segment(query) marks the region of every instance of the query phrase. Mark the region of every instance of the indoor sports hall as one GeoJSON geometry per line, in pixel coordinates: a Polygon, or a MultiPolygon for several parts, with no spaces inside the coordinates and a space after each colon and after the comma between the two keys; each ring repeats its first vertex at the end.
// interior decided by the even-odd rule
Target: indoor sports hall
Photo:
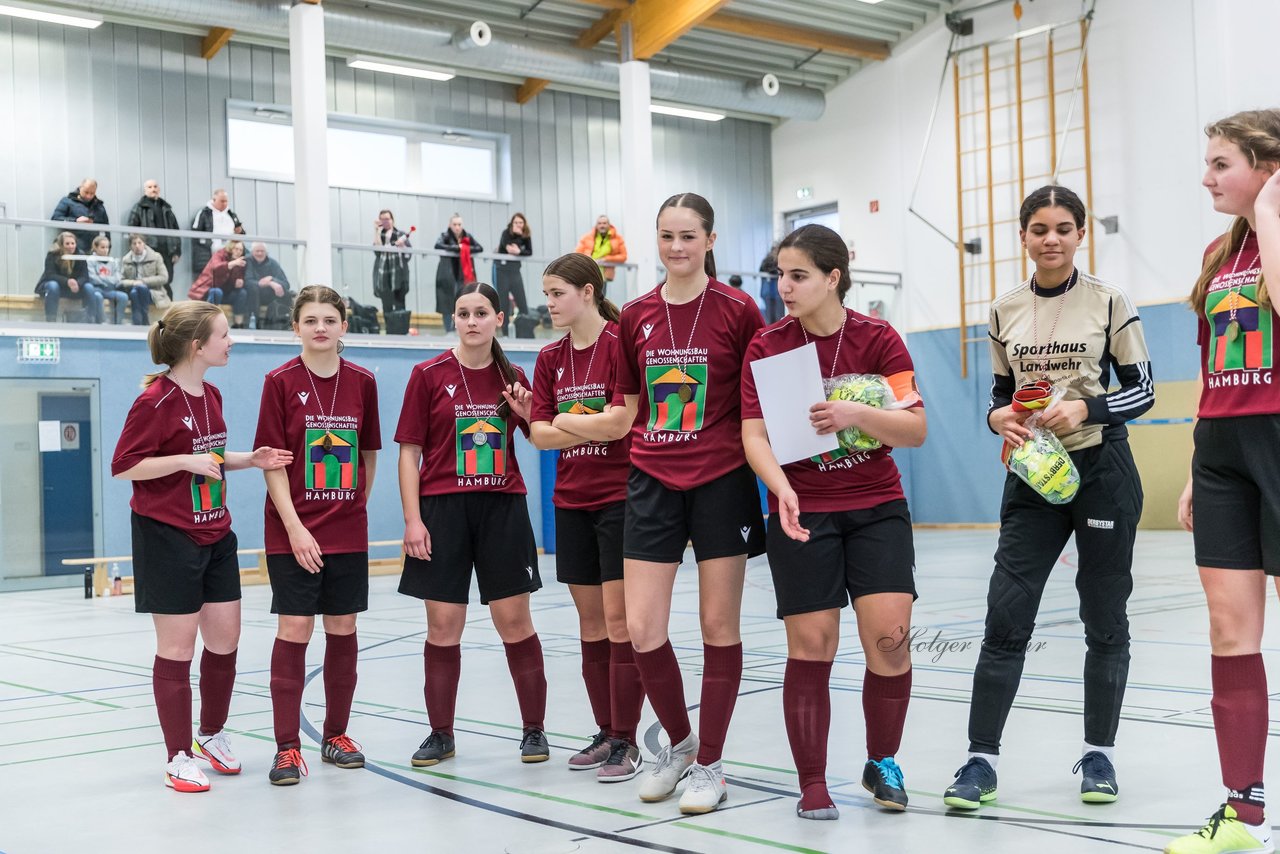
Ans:
{"type": "Polygon", "coordinates": [[[156,851],[733,852],[1275,851],[1263,782],[1277,770],[1266,668],[1276,664],[1280,532],[1280,409],[1268,279],[1280,274],[1280,96],[1271,59],[1280,3],[1256,0],[0,0],[0,260],[0,853],[156,851]]]}

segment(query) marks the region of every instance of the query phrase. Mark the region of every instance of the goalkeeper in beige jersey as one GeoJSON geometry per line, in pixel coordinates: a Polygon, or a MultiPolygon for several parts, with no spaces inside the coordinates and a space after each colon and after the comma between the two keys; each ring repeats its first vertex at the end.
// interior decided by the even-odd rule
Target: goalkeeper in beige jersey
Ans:
{"type": "Polygon", "coordinates": [[[1114,745],[1129,665],[1129,636],[1126,603],[1132,589],[1132,550],[1143,499],[1139,476],[1128,446],[1126,424],[1155,403],[1150,364],[1139,315],[1123,291],[1076,269],[1073,257],[1085,233],[1086,211],[1079,197],[1064,187],[1046,185],[1026,198],[1020,210],[1021,240],[1036,269],[1030,280],[992,304],[989,330],[993,375],[987,425],[1011,444],[1019,445],[1032,434],[1023,424],[1029,414],[1012,410],[1014,391],[1044,378],[1066,387],[1065,397],[1042,416],[1041,424],[1058,435],[1081,475],[1081,487],[1071,503],[1052,505],[1013,474],[1007,474],[1001,504],[999,541],[988,593],[984,639],[975,671],[969,718],[969,757],[944,795],[945,804],[956,809],[975,809],[996,799],[996,771],[1003,728],[1015,697],[1044,586],[1070,536],[1076,535],[1077,585],[1087,645],[1084,667],[1084,743],[1076,771],[1082,771],[1081,796],[1086,803],[1112,803],[1118,792],[1114,762],[1114,745]],[[1109,392],[1113,374],[1120,388],[1109,392]]]}

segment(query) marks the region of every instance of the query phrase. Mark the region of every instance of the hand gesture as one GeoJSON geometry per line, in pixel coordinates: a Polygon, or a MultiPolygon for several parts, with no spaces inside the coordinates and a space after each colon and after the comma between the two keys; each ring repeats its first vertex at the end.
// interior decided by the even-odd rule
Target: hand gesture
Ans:
{"type": "Polygon", "coordinates": [[[1032,413],[1015,411],[1011,404],[992,411],[988,418],[988,422],[991,428],[1014,447],[1020,447],[1033,435],[1031,430],[1025,427],[1024,423],[1032,413]]]}
{"type": "Polygon", "coordinates": [[[73,278],[68,278],[68,287],[72,293],[78,293],[80,289],[79,283],[73,278]]]}
{"type": "Polygon", "coordinates": [[[851,427],[860,427],[858,421],[862,411],[868,408],[865,404],[849,401],[840,400],[836,401],[826,401],[810,406],[810,421],[819,435],[827,435],[851,427]]]}
{"type": "Polygon", "coordinates": [[[531,412],[531,393],[518,382],[506,387],[503,392],[503,396],[508,402],[513,412],[528,424],[530,420],[531,412]]]}
{"type": "Polygon", "coordinates": [[[94,222],[91,218],[87,216],[81,216],[76,218],[75,222],[94,222]]]}
{"type": "Polygon", "coordinates": [[[1191,478],[1188,478],[1186,485],[1178,500],[1178,521],[1180,525],[1185,531],[1193,532],[1193,510],[1192,501],[1193,487],[1191,478]]]}
{"type": "Polygon", "coordinates": [[[308,530],[300,524],[296,529],[291,529],[288,533],[291,550],[297,562],[309,573],[316,574],[323,568],[322,552],[317,542],[308,530]]]}
{"type": "Polygon", "coordinates": [[[193,474],[216,480],[222,480],[222,459],[210,453],[188,455],[183,468],[193,474]]]}
{"type": "Polygon", "coordinates": [[[507,253],[513,255],[518,255],[520,252],[520,248],[517,244],[513,243],[508,243],[505,248],[507,253]]]}
{"type": "Polygon", "coordinates": [[[260,469],[268,471],[282,469],[293,462],[293,452],[264,446],[253,451],[250,458],[251,465],[260,469]]]}
{"type": "Polygon", "coordinates": [[[396,240],[395,245],[399,247],[402,247],[406,245],[407,238],[404,235],[396,240]]]}
{"type": "Polygon", "coordinates": [[[799,520],[799,513],[798,498],[794,490],[788,488],[778,495],[778,517],[781,522],[784,533],[794,540],[801,542],[807,542],[810,535],[809,529],[801,527],[799,520]]]}
{"type": "Polygon", "coordinates": [[[405,554],[420,560],[431,561],[431,537],[424,523],[419,519],[407,523],[403,543],[405,554]]]}
{"type": "Polygon", "coordinates": [[[1087,406],[1084,400],[1061,400],[1055,405],[1042,417],[1040,424],[1060,436],[1073,432],[1081,426],[1087,417],[1087,406]]]}
{"type": "Polygon", "coordinates": [[[1259,192],[1255,200],[1255,213],[1260,216],[1267,217],[1275,217],[1280,215],[1280,169],[1277,169],[1265,183],[1259,192]]]}
{"type": "Polygon", "coordinates": [[[284,287],[276,283],[271,281],[270,285],[276,297],[282,297],[284,294],[284,287]]]}

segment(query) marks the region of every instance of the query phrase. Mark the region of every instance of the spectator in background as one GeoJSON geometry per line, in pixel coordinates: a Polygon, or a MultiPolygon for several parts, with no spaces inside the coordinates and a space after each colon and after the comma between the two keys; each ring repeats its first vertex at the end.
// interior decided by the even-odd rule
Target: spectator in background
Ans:
{"type": "MultiPolygon", "coordinates": [[[[528,304],[521,272],[521,262],[499,259],[495,261],[494,284],[499,296],[499,302],[504,315],[502,331],[507,336],[512,315],[510,303],[513,297],[520,316],[528,313],[528,304]]],[[[512,256],[530,256],[533,252],[530,229],[523,213],[515,213],[499,238],[498,251],[512,256]]]]}
{"type": "Polygon", "coordinates": [[[779,242],[775,241],[769,252],[760,264],[759,271],[762,275],[760,293],[761,299],[764,304],[764,313],[766,324],[771,324],[780,320],[784,312],[783,306],[777,287],[779,271],[777,264],[777,257],[779,242]]]}
{"type": "Polygon", "coordinates": [[[254,242],[247,262],[244,278],[250,304],[249,313],[258,316],[257,329],[267,328],[264,323],[269,314],[278,313],[278,309],[273,312],[272,307],[276,302],[283,302],[291,309],[291,301],[288,295],[290,284],[282,267],[276,260],[268,255],[267,246],[261,242],[254,242]]]}
{"type": "Polygon", "coordinates": [[[136,234],[130,237],[130,251],[120,258],[122,283],[129,294],[132,308],[132,321],[134,325],[149,325],[149,306],[155,304],[158,309],[167,309],[171,303],[171,293],[166,268],[159,253],[147,245],[143,236],[136,234]]]}
{"type": "MultiPolygon", "coordinates": [[[[374,251],[373,288],[374,296],[381,299],[384,318],[391,311],[404,309],[406,296],[409,289],[411,256],[405,253],[374,251]]],[[[384,208],[375,221],[374,246],[410,248],[409,234],[396,228],[393,213],[384,208]]]]}
{"type": "MultiPolygon", "coordinates": [[[[742,277],[737,274],[729,275],[728,283],[730,286],[744,292],[744,283],[742,277]]],[[[752,298],[763,314],[765,306],[762,299],[758,296],[752,298]]]]}
{"type": "MultiPolygon", "coordinates": [[[[180,230],[180,226],[172,207],[160,196],[160,187],[156,179],[148,179],[144,184],[144,194],[133,207],[129,215],[127,223],[130,227],[157,229],[180,230]]],[[[181,256],[181,238],[175,237],[148,235],[143,240],[160,255],[166,271],[165,291],[168,296],[172,298],[172,291],[170,286],[177,263],[181,256]]]]}
{"type": "Polygon", "coordinates": [[[435,242],[435,249],[458,253],[456,257],[441,258],[437,266],[436,281],[436,305],[443,318],[445,331],[453,330],[453,307],[455,303],[457,290],[463,285],[477,281],[474,257],[485,250],[465,229],[461,215],[456,212],[449,220],[448,227],[435,242]]]}
{"type": "Polygon", "coordinates": [[[92,240],[92,257],[87,263],[88,280],[100,294],[95,321],[102,324],[105,320],[105,302],[109,299],[112,303],[112,324],[119,324],[121,311],[128,301],[128,295],[123,288],[119,262],[110,255],[111,242],[108,236],[100,235],[92,240]]]}
{"type": "Polygon", "coordinates": [[[598,218],[594,229],[581,237],[576,251],[581,254],[589,255],[602,265],[602,272],[607,281],[613,281],[617,269],[612,266],[603,266],[605,263],[616,264],[624,263],[627,259],[627,252],[625,242],[607,216],[602,214],[598,218]]]}
{"type": "MultiPolygon", "coordinates": [[[[97,195],[97,183],[95,179],[85,177],[77,190],[73,190],[60,200],[50,218],[56,221],[80,224],[107,225],[109,221],[104,203],[97,195]]],[[[89,254],[92,238],[99,233],[99,229],[73,225],[68,227],[76,236],[77,250],[74,254],[89,254]]]]}
{"type": "Polygon", "coordinates": [[[90,316],[96,316],[99,310],[101,297],[89,282],[86,261],[64,259],[65,255],[78,255],[77,236],[71,232],[65,231],[58,234],[46,256],[44,270],[34,292],[43,297],[46,321],[56,322],[61,299],[75,299],[84,305],[90,316]]]}
{"type": "Polygon", "coordinates": [[[229,304],[232,308],[234,328],[245,328],[248,303],[248,292],[245,286],[246,261],[243,241],[232,240],[212,254],[205,268],[188,290],[188,299],[205,301],[217,304],[229,304]]]}
{"type": "MultiPolygon", "coordinates": [[[[213,192],[212,197],[208,204],[198,212],[192,226],[192,230],[208,232],[218,235],[244,234],[245,230],[236,214],[229,209],[229,199],[224,189],[218,189],[213,192]]],[[[212,254],[222,248],[223,240],[195,239],[192,246],[192,270],[197,276],[203,273],[210,260],[212,254]]]]}

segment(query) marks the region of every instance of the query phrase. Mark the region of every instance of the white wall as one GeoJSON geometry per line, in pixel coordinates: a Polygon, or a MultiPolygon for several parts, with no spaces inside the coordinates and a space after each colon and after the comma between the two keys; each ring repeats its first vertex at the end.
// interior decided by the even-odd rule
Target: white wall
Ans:
{"type": "MultiPolygon", "coordinates": [[[[1173,301],[1189,291],[1204,246],[1226,227],[1226,219],[1214,213],[1200,184],[1205,123],[1239,109],[1280,106],[1271,40],[1280,29],[1280,3],[1275,0],[1099,0],[1089,46],[1095,214],[1119,216],[1119,234],[1097,235],[1097,274],[1126,288],[1137,303],[1173,301]]],[[[856,266],[898,270],[905,274],[907,331],[950,326],[959,323],[956,253],[953,246],[906,211],[930,112],[938,87],[950,34],[939,20],[897,48],[890,60],[859,73],[828,94],[827,114],[818,122],[790,121],[773,132],[774,224],[784,211],[823,202],[838,202],[844,236],[856,240],[856,266]],[[795,190],[812,186],[813,199],[798,203],[795,190]],[[879,199],[880,213],[869,213],[868,202],[879,199]]],[[[947,78],[915,208],[949,234],[956,233],[954,120],[952,82],[947,78]]],[[[1083,5],[1077,0],[1040,0],[1024,4],[1023,29],[1076,18],[1083,5]]],[[[977,14],[975,34],[958,45],[984,42],[1014,32],[1015,21],[1003,5],[977,14]]]]}

